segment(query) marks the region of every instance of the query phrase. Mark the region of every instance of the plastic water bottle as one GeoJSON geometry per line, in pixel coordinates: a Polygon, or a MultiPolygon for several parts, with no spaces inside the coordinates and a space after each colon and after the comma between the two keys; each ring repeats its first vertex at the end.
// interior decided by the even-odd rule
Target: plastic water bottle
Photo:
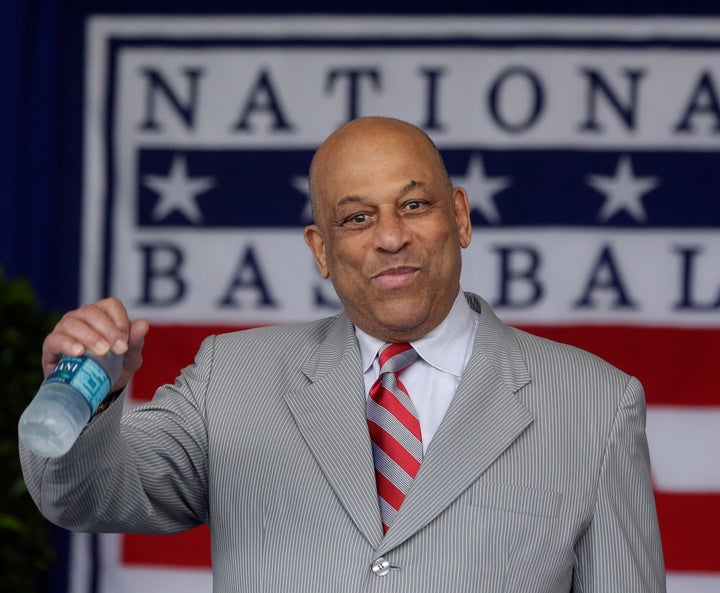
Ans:
{"type": "Polygon", "coordinates": [[[34,453],[43,457],[58,457],[69,451],[80,433],[119,377],[122,366],[122,356],[109,352],[101,357],[86,351],[84,355],[77,357],[66,356],[60,360],[53,371],[42,384],[37,394],[20,417],[18,428],[19,439],[34,453]]]}

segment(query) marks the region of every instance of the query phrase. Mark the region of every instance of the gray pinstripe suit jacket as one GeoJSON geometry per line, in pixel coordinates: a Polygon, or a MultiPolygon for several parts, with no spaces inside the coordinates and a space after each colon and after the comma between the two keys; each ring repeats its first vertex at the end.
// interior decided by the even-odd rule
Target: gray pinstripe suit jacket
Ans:
{"type": "Polygon", "coordinates": [[[270,327],[207,338],[193,364],[170,386],[160,387],[153,401],[121,416],[121,404],[115,404],[91,422],[69,454],[51,462],[21,452],[26,479],[34,499],[47,518],[72,530],[173,532],[207,521],[211,527],[214,586],[216,592],[330,593],[369,592],[655,593],[665,591],[664,570],[651,484],[644,426],[644,399],[640,382],[584,351],[544,340],[503,325],[481,298],[468,294],[469,303],[482,314],[473,352],[457,392],[391,531],[383,537],[378,509],[359,358],[353,327],[345,315],[296,326],[270,327]],[[381,556],[392,565],[388,575],[376,577],[370,566],[381,556]]]}

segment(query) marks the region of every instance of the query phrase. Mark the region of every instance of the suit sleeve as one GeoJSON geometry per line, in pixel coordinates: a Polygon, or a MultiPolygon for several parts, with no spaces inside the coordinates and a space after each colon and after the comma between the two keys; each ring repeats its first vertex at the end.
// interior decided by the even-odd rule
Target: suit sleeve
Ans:
{"type": "Polygon", "coordinates": [[[91,421],[68,453],[56,459],[42,459],[21,446],[21,459],[25,480],[31,495],[43,515],[53,523],[74,531],[164,533],[181,531],[207,521],[208,511],[208,439],[205,414],[205,397],[211,376],[214,338],[208,338],[202,345],[194,364],[184,370],[174,384],[160,387],[152,400],[123,414],[123,398],[119,398],[106,410],[91,421]]]}
{"type": "Polygon", "coordinates": [[[666,589],[664,563],[651,479],[649,454],[645,430],[645,401],[642,386],[636,378],[630,378],[620,400],[607,441],[598,482],[595,510],[588,528],[576,545],[576,564],[573,590],[577,593],[625,593],[632,591],[647,593],[664,593],[666,589]]]}

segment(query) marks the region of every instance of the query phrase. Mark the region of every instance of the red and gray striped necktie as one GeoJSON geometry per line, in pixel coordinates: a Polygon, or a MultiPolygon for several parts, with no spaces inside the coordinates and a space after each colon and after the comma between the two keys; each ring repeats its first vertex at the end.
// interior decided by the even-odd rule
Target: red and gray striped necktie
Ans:
{"type": "Polygon", "coordinates": [[[403,370],[418,358],[417,352],[407,343],[385,344],[379,354],[380,374],[370,390],[366,408],[368,425],[372,444],[379,501],[384,532],[387,533],[400,507],[421,464],[423,453],[421,432],[416,410],[399,376],[403,370]]]}

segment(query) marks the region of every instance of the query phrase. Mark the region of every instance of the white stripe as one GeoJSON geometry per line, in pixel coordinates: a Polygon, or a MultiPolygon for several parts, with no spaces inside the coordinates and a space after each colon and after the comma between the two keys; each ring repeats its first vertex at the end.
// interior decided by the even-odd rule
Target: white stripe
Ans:
{"type": "Polygon", "coordinates": [[[145,34],[158,35],[158,30],[184,35],[238,35],[267,38],[285,38],[288,34],[327,35],[329,30],[334,33],[372,40],[379,35],[391,35],[397,38],[422,36],[426,38],[491,34],[495,38],[509,38],[513,40],[519,35],[526,36],[595,40],[599,36],[626,40],[628,36],[642,40],[650,36],[661,35],[670,39],[689,39],[694,41],[699,37],[717,37],[720,24],[716,15],[708,17],[660,17],[629,19],[617,16],[598,18],[517,15],[485,16],[474,18],[432,18],[432,29],[428,29],[428,17],[403,15],[363,16],[363,26],[359,28],[355,20],[344,15],[323,15],[319,17],[254,16],[186,18],[177,15],[170,19],[165,16],[145,16],[141,19],[125,16],[94,15],[91,19],[92,49],[99,51],[107,36],[119,34],[133,36],[145,34]]]}
{"type": "Polygon", "coordinates": [[[650,449],[654,483],[657,490],[668,492],[720,492],[720,466],[718,459],[720,452],[720,408],[686,408],[666,406],[649,406],[647,417],[647,432],[650,449]]]}
{"type": "MultiPolygon", "coordinates": [[[[513,229],[483,227],[483,242],[472,243],[463,253],[462,289],[485,295],[489,301],[497,300],[502,290],[511,290],[512,299],[520,300],[532,297],[533,281],[543,287],[542,296],[526,307],[501,307],[496,311],[505,322],[516,324],[545,324],[558,325],[619,323],[650,327],[719,328],[720,320],[716,309],[680,309],[675,306],[683,290],[679,280],[684,268],[677,246],[696,246],[700,251],[694,264],[696,277],[690,290],[693,301],[699,304],[712,303],[717,296],[717,277],[713,266],[720,258],[720,232],[712,231],[610,229],[606,228],[574,230],[557,227],[523,229],[522,244],[540,257],[541,265],[530,278],[503,279],[502,263],[497,250],[518,243],[518,232],[513,229]],[[627,290],[638,307],[613,307],[614,292],[598,290],[593,293],[594,307],[571,307],[587,290],[588,278],[603,249],[608,246],[613,251],[627,290]]],[[[126,301],[130,318],[147,318],[156,323],[176,323],[184,318],[198,324],[225,324],[235,326],[293,322],[317,317],[319,313],[310,296],[319,287],[327,300],[336,299],[330,280],[318,282],[314,260],[297,228],[242,232],[242,244],[252,244],[263,261],[263,271],[269,284],[298,297],[283,300],[281,307],[257,309],[253,307],[236,309],[215,306],[217,286],[223,286],[234,272],[237,254],[226,245],[238,240],[237,234],[223,230],[197,234],[191,230],[172,232],[173,239],[190,257],[183,269],[187,278],[197,277],[205,279],[177,303],[162,308],[140,303],[136,296],[142,293],[142,269],[130,265],[114,287],[117,296],[126,301]],[[278,251],[283,257],[273,257],[278,251]]],[[[530,264],[521,250],[509,264],[520,272],[530,264]]],[[[90,282],[100,273],[89,268],[90,282]]]]}
{"type": "Polygon", "coordinates": [[[675,573],[669,572],[667,575],[667,593],[720,593],[720,575],[675,573]]]}
{"type": "Polygon", "coordinates": [[[90,593],[92,573],[92,557],[91,540],[93,536],[88,533],[80,533],[72,532],[70,535],[70,568],[68,577],[69,593],[90,593]]]}
{"type": "Polygon", "coordinates": [[[383,523],[389,528],[392,526],[398,513],[383,497],[379,497],[380,512],[383,523]]]}

